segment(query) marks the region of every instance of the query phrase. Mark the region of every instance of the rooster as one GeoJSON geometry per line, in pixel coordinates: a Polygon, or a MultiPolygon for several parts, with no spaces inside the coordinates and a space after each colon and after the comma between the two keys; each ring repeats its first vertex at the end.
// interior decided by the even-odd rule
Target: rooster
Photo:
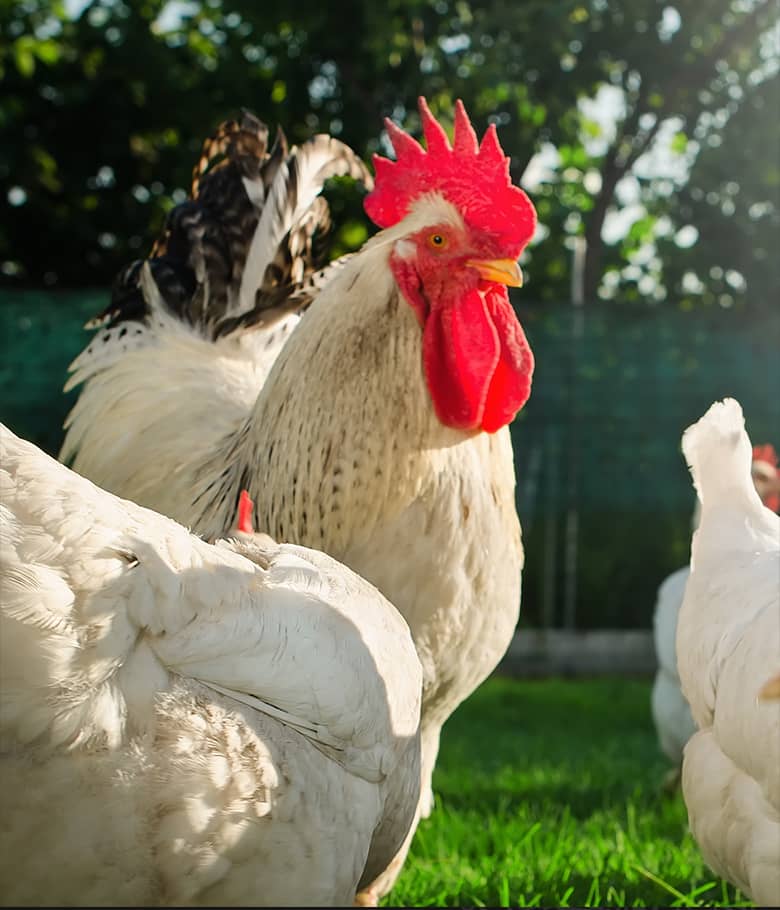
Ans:
{"type": "MultiPolygon", "coordinates": [[[[431,780],[443,722],[498,664],[510,641],[518,619],[523,551],[514,498],[515,473],[508,425],[529,397],[534,360],[506,289],[523,283],[517,259],[535,231],[536,213],[525,193],[513,183],[493,125],[479,142],[462,103],[456,102],[453,144],[422,98],[419,103],[427,150],[390,120],[385,123],[397,160],[375,157],[375,187],[365,200],[366,211],[381,230],[328,276],[304,315],[280,343],[278,329],[243,317],[216,338],[200,322],[182,321],[167,305],[148,262],[139,271],[144,312],[116,313],[110,332],[140,332],[143,343],[126,352],[112,338],[75,360],[71,382],[85,384],[70,416],[61,456],[80,472],[119,495],[156,507],[206,536],[221,534],[230,523],[240,490],[247,488],[257,506],[258,525],[272,536],[324,550],[375,584],[408,620],[423,667],[422,772],[421,816],[432,807],[431,780]]],[[[250,246],[263,249],[255,275],[287,232],[290,167],[277,170],[250,246]],[[279,229],[268,236],[266,213],[274,199],[279,229]]],[[[361,899],[373,903],[391,888],[409,846],[408,840],[395,862],[361,899]]],[[[313,196],[300,174],[296,190],[307,199],[313,196]]],[[[261,293],[253,305],[262,314],[261,293]]]]}
{"type": "Polygon", "coordinates": [[[708,864],[763,906],[780,906],[780,703],[758,699],[759,693],[770,699],[777,686],[766,678],[780,661],[780,518],[763,504],[750,478],[751,449],[740,405],[732,398],[713,404],[706,414],[683,434],[683,448],[701,503],[701,520],[692,542],[691,571],[679,617],[676,647],[682,689],[698,729],[684,748],[682,786],[692,832],[708,864]]]}
{"type": "MultiPolygon", "coordinates": [[[[686,565],[668,576],[659,587],[654,613],[654,641],[658,665],[651,696],[651,708],[661,748],[673,764],[664,781],[664,790],[675,791],[679,781],[684,746],[696,728],[687,703],[681,691],[677,667],[675,642],[678,616],[690,570],[686,565]]],[[[777,470],[778,459],[772,444],[753,446],[751,477],[763,504],[777,513],[779,505],[776,488],[780,477],[777,470]]],[[[692,522],[694,532],[698,526],[701,508],[697,499],[692,522]]]]}
{"type": "MultiPolygon", "coordinates": [[[[245,533],[212,547],[169,519],[101,490],[0,425],[0,538],[2,542],[3,596],[0,611],[0,733],[3,742],[0,823],[0,885],[4,904],[86,905],[344,906],[393,859],[413,819],[419,796],[419,725],[422,673],[407,624],[371,585],[324,554],[245,533]]],[[[243,498],[238,530],[250,531],[247,499],[243,498]]]]}

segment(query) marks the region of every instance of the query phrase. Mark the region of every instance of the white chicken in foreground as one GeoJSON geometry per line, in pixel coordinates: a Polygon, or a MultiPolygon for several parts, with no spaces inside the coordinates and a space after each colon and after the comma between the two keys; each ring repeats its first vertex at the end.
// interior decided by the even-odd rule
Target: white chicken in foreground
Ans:
{"type": "Polygon", "coordinates": [[[682,444],[702,506],[700,526],[693,536],[691,569],[679,618],[677,637],[677,658],[682,687],[698,729],[685,747],[682,774],[682,786],[692,832],[708,864],[763,906],[780,906],[780,703],[760,701],[757,695],[780,662],[780,518],[763,505],[751,480],[751,450],[740,405],[732,398],[714,404],[703,417],[684,432],[682,444]]]}
{"type": "Polygon", "coordinates": [[[325,554],[290,545],[271,546],[247,536],[211,546],[170,520],[99,489],[0,425],[0,539],[2,543],[2,611],[0,615],[0,901],[5,905],[285,905],[344,906],[389,863],[410,829],[419,796],[419,729],[422,672],[406,622],[373,587],[325,554]]]}
{"type": "MultiPolygon", "coordinates": [[[[688,704],[682,693],[677,669],[676,636],[678,617],[690,571],[688,565],[669,575],[659,587],[653,618],[655,648],[658,666],[651,695],[651,708],[661,748],[674,765],[665,779],[665,787],[670,790],[676,788],[679,778],[684,746],[696,729],[688,704]]],[[[751,474],[754,485],[764,505],[776,512],[778,506],[777,487],[778,481],[777,456],[771,444],[753,447],[751,474]]],[[[700,504],[697,500],[692,521],[692,531],[697,529],[700,518],[700,504]]]]}
{"type": "MultiPolygon", "coordinates": [[[[377,158],[375,186],[364,207],[381,230],[326,283],[291,333],[292,316],[275,329],[263,327],[264,299],[256,285],[299,208],[296,199],[312,200],[322,185],[294,161],[279,168],[267,191],[251,197],[262,208],[240,283],[242,290],[226,330],[214,335],[212,321],[170,307],[150,262],[142,267],[132,309],[116,301],[107,315],[108,323],[74,364],[70,384],[85,384],[70,416],[61,457],[101,486],[162,511],[207,536],[221,535],[232,520],[240,490],[246,488],[257,505],[258,527],[275,537],[324,550],[376,585],[408,620],[423,667],[421,815],[432,809],[431,781],[442,726],[451,713],[495,668],[509,645],[518,620],[523,553],[515,500],[515,471],[508,425],[530,395],[534,359],[505,287],[522,284],[517,259],[533,235],[537,218],[529,199],[511,180],[508,160],[491,125],[480,143],[461,103],[456,104],[453,144],[421,98],[420,109],[427,150],[389,120],[386,124],[397,161],[377,158]],[[240,311],[245,290],[254,309],[240,311]]],[[[387,892],[401,868],[408,840],[392,867],[363,899],[374,902],[387,892]]],[[[210,295],[199,292],[197,313],[208,315],[210,295]]]]}

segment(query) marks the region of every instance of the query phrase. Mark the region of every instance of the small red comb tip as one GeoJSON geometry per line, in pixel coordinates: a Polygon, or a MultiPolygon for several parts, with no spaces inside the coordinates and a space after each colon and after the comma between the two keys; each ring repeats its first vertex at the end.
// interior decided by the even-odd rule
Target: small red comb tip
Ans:
{"type": "Polygon", "coordinates": [[[462,102],[459,98],[455,104],[454,149],[456,155],[476,155],[479,150],[479,145],[475,131],[462,102]]]}
{"type": "Polygon", "coordinates": [[[422,158],[424,151],[417,141],[388,118],[385,118],[385,125],[387,132],[396,155],[396,160],[404,160],[411,161],[422,158]]]}
{"type": "Polygon", "coordinates": [[[242,489],[239,497],[238,512],[237,529],[241,532],[250,533],[254,532],[252,521],[252,512],[254,504],[247,491],[242,489]]]}
{"type": "Polygon", "coordinates": [[[486,167],[498,169],[503,166],[506,170],[507,175],[509,172],[509,158],[505,156],[499,142],[497,131],[495,124],[491,124],[486,131],[483,137],[479,150],[479,157],[486,167]]]}
{"type": "Polygon", "coordinates": [[[424,97],[420,96],[418,99],[418,105],[422,123],[428,154],[439,155],[447,153],[451,151],[451,147],[446,133],[443,128],[433,116],[424,97]]]}

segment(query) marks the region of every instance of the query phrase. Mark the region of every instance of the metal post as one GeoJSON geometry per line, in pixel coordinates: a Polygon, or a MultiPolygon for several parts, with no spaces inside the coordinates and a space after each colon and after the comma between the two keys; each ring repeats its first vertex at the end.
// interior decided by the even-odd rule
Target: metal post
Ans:
{"type": "Polygon", "coordinates": [[[557,579],[557,498],[559,473],[558,468],[559,448],[556,443],[557,429],[552,426],[547,426],[545,436],[545,451],[547,459],[545,467],[546,486],[545,495],[545,522],[541,625],[544,630],[551,629],[555,626],[556,583],[557,579]]]}
{"type": "Polygon", "coordinates": [[[577,378],[584,328],[584,279],[587,244],[584,236],[576,236],[574,245],[571,280],[572,318],[569,388],[569,443],[567,455],[567,508],[565,534],[564,614],[563,619],[564,628],[572,629],[576,626],[578,541],[579,535],[579,466],[581,459],[580,419],[577,401],[577,378]]]}

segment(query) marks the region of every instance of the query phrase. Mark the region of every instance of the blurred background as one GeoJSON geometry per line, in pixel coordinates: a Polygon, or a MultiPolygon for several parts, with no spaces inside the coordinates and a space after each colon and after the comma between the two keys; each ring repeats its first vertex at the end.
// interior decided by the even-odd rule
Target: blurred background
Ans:
{"type": "MultiPolygon", "coordinates": [[[[550,630],[649,630],[659,581],[688,559],[693,492],[679,448],[681,431],[724,394],[741,400],[753,442],[780,442],[780,314],[776,300],[780,235],[780,34],[775,0],[487,0],[395,0],[341,3],[210,0],[206,2],[1,0],[0,5],[0,207],[1,418],[17,432],[56,454],[64,417],[74,397],[61,394],[67,365],[88,340],[82,324],[104,306],[116,271],[147,252],[168,208],[185,198],[203,139],[244,106],[297,142],[321,130],[342,138],[366,158],[388,150],[381,117],[390,116],[417,134],[416,97],[425,94],[436,116],[449,121],[455,98],[462,97],[478,131],[495,122],[515,180],[529,192],[540,214],[537,235],[522,260],[527,283],[512,299],[537,356],[532,399],[512,426],[526,555],[521,626],[550,630]]],[[[355,188],[335,181],[328,193],[337,227],[333,255],[357,248],[372,231],[355,188]]]]}

